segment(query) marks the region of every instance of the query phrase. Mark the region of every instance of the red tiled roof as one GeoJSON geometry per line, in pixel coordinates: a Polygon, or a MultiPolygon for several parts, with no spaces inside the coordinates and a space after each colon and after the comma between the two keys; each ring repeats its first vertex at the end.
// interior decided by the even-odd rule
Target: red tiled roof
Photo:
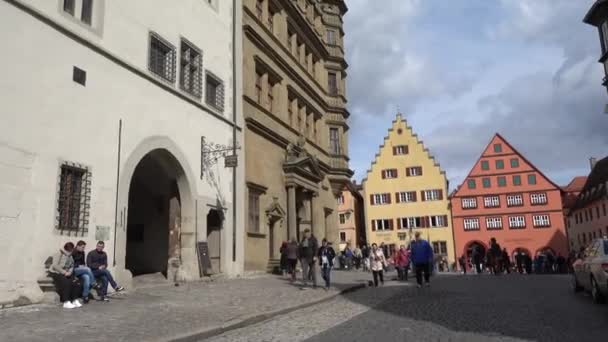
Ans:
{"type": "Polygon", "coordinates": [[[587,176],[578,176],[574,178],[573,178],[571,182],[567,185],[563,187],[562,186],[563,191],[568,192],[578,192],[582,191],[587,180],[587,176]]]}

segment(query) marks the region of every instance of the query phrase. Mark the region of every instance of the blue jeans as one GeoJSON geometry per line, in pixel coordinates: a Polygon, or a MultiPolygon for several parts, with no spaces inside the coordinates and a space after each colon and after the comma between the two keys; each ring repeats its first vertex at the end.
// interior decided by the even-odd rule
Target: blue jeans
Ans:
{"type": "Polygon", "coordinates": [[[325,284],[328,289],[330,286],[330,277],[331,267],[327,266],[323,266],[321,269],[322,278],[325,280],[325,284]]]}
{"type": "Polygon", "coordinates": [[[90,268],[88,267],[80,266],[82,267],[75,268],[74,271],[74,275],[82,280],[82,288],[83,286],[82,294],[83,298],[87,298],[88,297],[91,286],[91,284],[95,282],[95,278],[90,268]]]}
{"type": "Polygon", "coordinates": [[[101,269],[97,269],[92,271],[93,275],[97,278],[97,277],[101,278],[102,284],[101,292],[101,296],[106,296],[107,294],[108,282],[115,290],[118,286],[117,284],[114,280],[110,272],[106,269],[100,270],[101,269]]]}

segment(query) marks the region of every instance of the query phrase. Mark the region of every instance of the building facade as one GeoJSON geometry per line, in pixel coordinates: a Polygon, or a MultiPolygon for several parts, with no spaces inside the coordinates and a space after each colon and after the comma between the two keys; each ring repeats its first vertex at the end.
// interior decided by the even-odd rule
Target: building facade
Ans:
{"type": "Polygon", "coordinates": [[[6,267],[0,268],[0,303],[24,296],[34,303],[43,296],[36,280],[45,276],[44,262],[68,241],[86,240],[89,251],[99,239],[105,242],[111,270],[122,284],[128,287],[133,275],[161,272],[169,281],[198,279],[202,274],[196,251],[198,242],[207,242],[211,265],[205,272],[237,275],[243,272],[243,209],[244,159],[234,168],[224,167],[223,155],[234,153],[233,147],[242,145],[241,87],[238,77],[242,65],[240,24],[242,4],[238,1],[209,1],[183,0],[179,5],[162,1],[11,0],[0,2],[0,36],[5,43],[0,82],[1,116],[0,137],[0,222],[0,258],[6,267]],[[19,30],[19,38],[15,39],[14,28],[19,30]]]}
{"type": "Polygon", "coordinates": [[[585,247],[596,238],[604,237],[608,237],[608,157],[593,164],[593,168],[586,181],[582,190],[571,207],[567,219],[568,232],[571,246],[573,251],[578,251],[585,247]]]}
{"type": "MultiPolygon", "coordinates": [[[[568,217],[570,211],[576,203],[578,196],[583,189],[585,184],[587,180],[587,176],[577,176],[572,179],[567,185],[562,187],[562,202],[566,232],[567,237],[569,242],[569,247],[570,251],[575,250],[576,246],[574,240],[570,235],[570,230],[571,226],[568,217]]],[[[592,158],[592,163],[594,162],[592,158]]]]}
{"type": "Polygon", "coordinates": [[[455,261],[454,246],[449,201],[447,197],[448,185],[446,174],[403,117],[398,113],[362,183],[364,193],[367,240],[369,244],[375,243],[388,245],[390,251],[398,249],[400,245],[407,245],[414,237],[415,232],[420,232],[433,246],[436,255],[446,257],[451,265],[455,261]]]}
{"type": "Polygon", "coordinates": [[[345,84],[347,65],[344,58],[344,33],[341,19],[348,10],[343,0],[245,0],[243,17],[244,99],[247,204],[245,266],[247,270],[264,270],[280,257],[279,249],[283,241],[300,238],[303,229],[311,229],[317,238],[326,238],[337,244],[339,237],[338,230],[337,197],[353,175],[348,166],[348,135],[345,84]]]}
{"type": "MultiPolygon", "coordinates": [[[[608,89],[608,0],[595,0],[592,6],[584,17],[583,21],[588,24],[594,26],[598,29],[601,51],[599,62],[603,64],[605,73],[601,84],[608,89]]],[[[607,105],[606,111],[608,111],[608,107],[607,105]]]]}
{"type": "Polygon", "coordinates": [[[463,182],[451,196],[451,204],[457,257],[464,255],[469,257],[473,246],[478,245],[484,253],[489,247],[489,240],[493,238],[512,255],[515,250],[519,249],[533,257],[540,251],[551,250],[554,254],[559,253],[565,256],[568,250],[562,208],[561,189],[550,180],[501,136],[497,133],[492,139],[463,182]]]}
{"type": "Polygon", "coordinates": [[[347,245],[353,249],[366,243],[366,237],[364,211],[364,203],[363,198],[360,192],[362,187],[354,182],[347,184],[338,199],[338,204],[339,244],[339,250],[343,250],[347,245]]]}

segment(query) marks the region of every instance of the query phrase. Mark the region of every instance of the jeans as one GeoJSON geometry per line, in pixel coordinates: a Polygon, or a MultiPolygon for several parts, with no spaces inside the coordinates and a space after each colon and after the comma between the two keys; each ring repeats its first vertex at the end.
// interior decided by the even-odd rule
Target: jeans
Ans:
{"type": "Polygon", "coordinates": [[[302,270],[303,286],[307,286],[308,281],[310,276],[312,276],[312,282],[314,287],[318,286],[317,285],[317,281],[315,267],[316,263],[315,262],[311,260],[309,263],[309,261],[305,259],[301,259],[302,270]]]}
{"type": "Polygon", "coordinates": [[[329,266],[323,266],[321,269],[322,278],[325,280],[325,284],[328,289],[330,286],[330,279],[331,267],[329,266]]]}
{"type": "Polygon", "coordinates": [[[74,275],[82,280],[82,284],[83,288],[82,293],[83,298],[87,298],[89,295],[90,288],[92,283],[95,283],[95,278],[90,268],[88,267],[81,266],[79,267],[74,269],[74,275]]]}
{"type": "Polygon", "coordinates": [[[101,278],[102,284],[101,292],[100,296],[105,296],[107,295],[108,283],[115,289],[119,286],[117,284],[114,280],[110,272],[106,269],[100,270],[102,269],[97,269],[92,271],[93,275],[97,278],[97,277],[101,278]]]}
{"type": "Polygon", "coordinates": [[[378,287],[378,279],[379,279],[381,284],[384,284],[383,274],[383,270],[376,271],[372,270],[373,275],[374,285],[376,287],[378,287]]]}
{"type": "Polygon", "coordinates": [[[418,285],[422,285],[422,275],[424,272],[424,279],[427,284],[429,283],[430,273],[429,263],[419,263],[415,265],[415,268],[416,278],[418,285]]]}

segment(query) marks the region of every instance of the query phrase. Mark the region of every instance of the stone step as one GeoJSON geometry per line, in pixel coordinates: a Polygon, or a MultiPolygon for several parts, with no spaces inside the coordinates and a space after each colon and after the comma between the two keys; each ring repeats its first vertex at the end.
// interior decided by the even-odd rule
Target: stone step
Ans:
{"type": "Polygon", "coordinates": [[[280,260],[278,259],[270,259],[268,260],[267,271],[269,273],[276,274],[280,274],[280,260]]]}

